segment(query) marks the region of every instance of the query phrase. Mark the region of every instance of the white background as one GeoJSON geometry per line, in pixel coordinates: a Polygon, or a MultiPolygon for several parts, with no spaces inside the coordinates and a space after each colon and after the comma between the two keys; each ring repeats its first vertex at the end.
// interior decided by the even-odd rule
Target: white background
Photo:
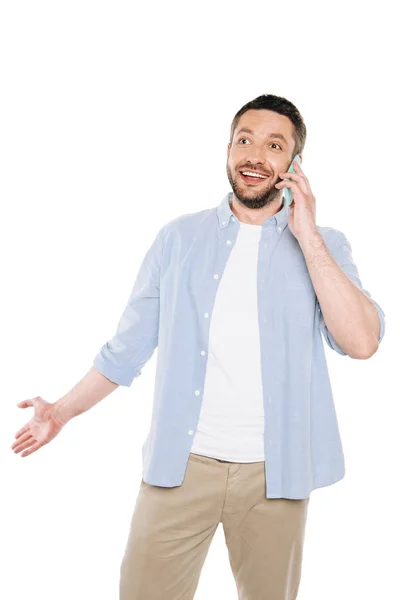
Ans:
{"type": "MultiPolygon", "coordinates": [[[[393,2],[379,2],[377,12],[367,3],[275,3],[275,8],[264,2],[138,3],[111,1],[3,2],[0,17],[1,233],[2,278],[1,313],[2,416],[0,420],[1,500],[0,521],[1,597],[10,600],[31,599],[118,600],[119,567],[141,478],[141,448],[149,428],[157,351],[130,388],[119,388],[91,410],[71,421],[51,443],[25,459],[10,450],[17,430],[31,418],[34,409],[17,409],[16,402],[39,395],[51,402],[61,397],[86,373],[101,345],[112,336],[145,253],[162,224],[180,215],[216,206],[230,189],[225,167],[231,120],[242,105],[264,92],[284,96],[298,107],[309,131],[302,164],[317,201],[317,224],[340,228],[350,240],[363,285],[385,310],[387,333],[377,354],[365,361],[340,356],[325,345],[346,461],[346,476],[342,481],[311,493],[299,600],[375,599],[400,597],[398,575],[399,510],[398,505],[399,420],[398,363],[395,345],[399,335],[398,252],[399,189],[398,184],[399,107],[398,64],[399,46],[393,2]]],[[[237,599],[221,525],[214,536],[200,579],[195,599],[237,599]]]]}

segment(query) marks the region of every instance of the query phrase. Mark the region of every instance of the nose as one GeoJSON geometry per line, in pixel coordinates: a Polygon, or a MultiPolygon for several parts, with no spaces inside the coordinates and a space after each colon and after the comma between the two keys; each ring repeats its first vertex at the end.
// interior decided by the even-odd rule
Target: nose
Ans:
{"type": "Polygon", "coordinates": [[[266,163],[265,151],[262,147],[253,146],[252,151],[248,153],[247,157],[250,164],[255,165],[261,165],[265,169],[266,163]]]}

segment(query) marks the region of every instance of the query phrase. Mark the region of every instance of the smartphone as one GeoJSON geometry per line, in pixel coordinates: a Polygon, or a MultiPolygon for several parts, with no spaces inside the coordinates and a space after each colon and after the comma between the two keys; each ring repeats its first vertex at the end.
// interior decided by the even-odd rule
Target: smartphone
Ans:
{"type": "MultiPolygon", "coordinates": [[[[286,202],[288,206],[290,206],[293,200],[293,194],[291,189],[287,187],[284,187],[283,190],[284,197],[286,202]]],[[[296,159],[301,166],[301,160],[298,154],[296,154],[287,172],[291,172],[295,173],[295,171],[293,165],[293,164],[296,159]]],[[[285,178],[282,180],[289,180],[289,178],[285,178]]]]}

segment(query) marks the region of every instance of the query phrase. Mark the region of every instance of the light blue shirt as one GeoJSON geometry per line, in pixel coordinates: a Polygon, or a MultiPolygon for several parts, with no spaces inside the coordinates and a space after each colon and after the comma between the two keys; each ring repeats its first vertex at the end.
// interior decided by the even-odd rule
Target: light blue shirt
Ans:
{"type": "MultiPolygon", "coordinates": [[[[233,194],[229,191],[218,206],[175,218],[162,227],[145,255],[114,336],[104,344],[94,359],[94,367],[107,378],[121,386],[130,386],[158,346],[152,418],[150,430],[142,448],[143,480],[148,484],[167,487],[180,486],[183,482],[200,413],[206,372],[210,322],[217,290],[236,240],[240,225],[230,206],[233,194]]],[[[258,251],[257,286],[264,415],[264,443],[267,498],[307,499],[312,490],[338,482],[345,474],[344,458],[325,355],[322,334],[329,347],[342,355],[346,354],[337,344],[326,326],[300,246],[288,227],[289,209],[285,202],[279,212],[264,221],[258,251]]],[[[331,254],[347,275],[375,303],[380,319],[380,342],[384,336],[385,314],[361,283],[348,240],[341,231],[328,227],[316,226],[331,254]]]]}

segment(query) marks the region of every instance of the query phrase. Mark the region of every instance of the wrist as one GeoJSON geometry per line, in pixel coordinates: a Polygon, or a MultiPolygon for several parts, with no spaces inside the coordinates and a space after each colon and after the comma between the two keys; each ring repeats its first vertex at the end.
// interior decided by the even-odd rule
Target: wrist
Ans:
{"type": "Polygon", "coordinates": [[[301,248],[304,249],[308,247],[314,248],[319,246],[323,241],[322,237],[318,230],[314,230],[304,234],[298,238],[298,242],[301,248]]]}
{"type": "Polygon", "coordinates": [[[63,426],[67,424],[74,416],[71,412],[68,403],[67,399],[65,396],[53,403],[53,417],[59,424],[63,426]]]}

